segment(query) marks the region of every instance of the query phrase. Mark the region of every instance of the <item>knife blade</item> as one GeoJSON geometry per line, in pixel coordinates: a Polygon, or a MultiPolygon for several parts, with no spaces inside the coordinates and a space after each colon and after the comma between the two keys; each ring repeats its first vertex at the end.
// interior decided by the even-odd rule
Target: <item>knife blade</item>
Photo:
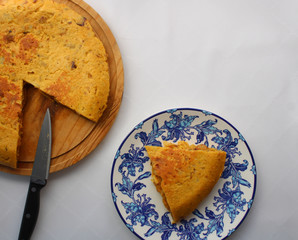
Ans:
{"type": "Polygon", "coordinates": [[[40,204],[40,191],[47,183],[50,165],[51,155],[51,145],[52,141],[51,128],[51,120],[50,113],[49,109],[47,109],[42,125],[40,132],[36,153],[31,176],[23,215],[19,235],[19,240],[26,240],[30,239],[36,224],[38,216],[40,204]]]}

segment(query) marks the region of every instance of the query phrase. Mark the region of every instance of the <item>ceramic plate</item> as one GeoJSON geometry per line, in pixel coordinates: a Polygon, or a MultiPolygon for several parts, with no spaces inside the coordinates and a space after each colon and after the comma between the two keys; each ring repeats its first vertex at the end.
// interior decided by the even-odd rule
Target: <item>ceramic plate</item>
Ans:
{"type": "Polygon", "coordinates": [[[207,111],[195,109],[185,108],[181,109],[172,109],[155,114],[138,124],[128,135],[124,140],[116,153],[111,174],[111,188],[113,201],[122,220],[133,233],[141,239],[159,239],[163,240],[178,239],[182,240],[191,239],[223,239],[229,236],[243,221],[252,205],[256,186],[256,168],[252,153],[245,139],[235,127],[219,116],[207,111]],[[183,140],[193,144],[202,144],[228,152],[224,170],[218,182],[209,195],[190,216],[178,223],[171,224],[172,219],[170,214],[164,206],[160,195],[151,181],[151,168],[150,161],[144,146],[148,145],[161,146],[163,141],[177,142],[183,140]]]}

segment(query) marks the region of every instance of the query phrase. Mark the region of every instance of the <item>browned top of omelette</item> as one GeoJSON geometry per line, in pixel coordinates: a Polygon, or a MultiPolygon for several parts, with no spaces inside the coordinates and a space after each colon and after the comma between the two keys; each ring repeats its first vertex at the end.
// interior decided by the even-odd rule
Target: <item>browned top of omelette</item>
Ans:
{"type": "Polygon", "coordinates": [[[12,167],[16,167],[19,139],[19,135],[21,128],[21,123],[23,92],[23,85],[26,81],[53,98],[58,102],[87,118],[95,122],[100,118],[107,105],[109,93],[109,70],[106,51],[102,43],[94,33],[90,24],[86,19],[65,5],[56,3],[50,0],[0,0],[0,105],[0,163],[12,167]]]}
{"type": "Polygon", "coordinates": [[[157,189],[162,195],[164,204],[171,213],[173,218],[173,222],[177,222],[183,218],[187,217],[191,212],[195,210],[200,203],[207,197],[219,179],[223,170],[226,157],[226,153],[212,148],[208,148],[204,145],[189,145],[185,142],[180,141],[178,144],[164,143],[164,147],[146,146],[147,152],[151,161],[152,169],[152,179],[157,189]]]}

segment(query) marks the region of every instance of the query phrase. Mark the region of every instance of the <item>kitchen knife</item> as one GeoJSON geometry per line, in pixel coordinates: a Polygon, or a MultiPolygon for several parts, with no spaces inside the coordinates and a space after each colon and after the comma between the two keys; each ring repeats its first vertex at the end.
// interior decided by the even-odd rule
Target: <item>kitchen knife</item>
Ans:
{"type": "Polygon", "coordinates": [[[26,240],[30,239],[36,224],[38,216],[40,203],[40,190],[46,185],[49,171],[51,155],[51,143],[52,139],[51,134],[51,121],[49,109],[47,109],[42,125],[38,142],[34,163],[30,180],[28,192],[24,210],[22,221],[19,234],[19,240],[26,240]]]}

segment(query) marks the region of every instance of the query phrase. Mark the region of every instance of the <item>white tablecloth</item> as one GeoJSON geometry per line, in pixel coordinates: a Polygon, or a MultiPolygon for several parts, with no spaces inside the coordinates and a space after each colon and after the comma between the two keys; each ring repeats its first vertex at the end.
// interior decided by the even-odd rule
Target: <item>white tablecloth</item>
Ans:
{"type": "MultiPolygon", "coordinates": [[[[104,19],[116,38],[123,58],[125,83],[123,101],[117,118],[112,128],[100,145],[81,162],[65,170],[50,175],[47,186],[41,192],[41,207],[38,221],[32,239],[53,240],[78,240],[85,239],[126,240],[137,239],[125,226],[116,211],[112,200],[110,186],[110,177],[113,160],[119,145],[136,124],[153,114],[169,108],[188,107],[208,110],[221,116],[233,124],[245,137],[253,153],[257,168],[257,187],[254,204],[246,219],[229,239],[241,240],[256,239],[297,239],[298,209],[297,201],[298,163],[298,19],[298,1],[292,0],[209,1],[189,0],[124,0],[86,0],[104,19]]],[[[0,240],[17,239],[28,187],[29,177],[12,175],[0,172],[0,240]]]]}

